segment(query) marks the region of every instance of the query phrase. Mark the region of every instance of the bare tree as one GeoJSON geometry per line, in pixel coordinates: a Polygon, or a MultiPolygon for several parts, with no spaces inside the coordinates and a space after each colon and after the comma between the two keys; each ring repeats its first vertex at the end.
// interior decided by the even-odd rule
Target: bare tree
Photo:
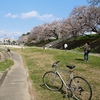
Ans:
{"type": "Polygon", "coordinates": [[[92,5],[96,5],[100,4],[100,0],[87,0],[89,4],[90,3],[92,5]]]}
{"type": "Polygon", "coordinates": [[[52,23],[46,23],[40,26],[38,26],[34,27],[31,31],[31,34],[29,35],[29,39],[27,40],[36,42],[42,40],[47,40],[51,37],[53,37],[57,39],[61,36],[60,32],[61,28],[61,26],[60,28],[61,22],[59,21],[55,21],[52,23]]]}
{"type": "Polygon", "coordinates": [[[31,34],[29,36],[28,41],[31,42],[35,42],[39,41],[42,33],[41,34],[42,30],[42,24],[41,26],[37,26],[35,27],[31,30],[31,34]]]}
{"type": "Polygon", "coordinates": [[[77,31],[79,32],[79,31],[83,33],[84,33],[84,31],[88,32],[92,31],[95,32],[100,33],[99,31],[100,25],[100,7],[91,6],[89,7],[82,7],[84,6],[76,8],[72,11],[71,16],[76,16],[74,17],[75,19],[73,20],[76,20],[78,27],[78,29],[81,29],[77,31]]]}
{"type": "Polygon", "coordinates": [[[99,28],[100,24],[100,7],[99,7],[92,6],[88,7],[86,11],[87,19],[87,23],[86,23],[89,30],[95,32],[100,33],[99,30],[100,26],[99,28]]]}
{"type": "Polygon", "coordinates": [[[61,30],[63,37],[68,37],[66,38],[71,37],[73,37],[71,36],[76,37],[78,35],[85,33],[84,32],[83,25],[85,24],[83,22],[85,21],[82,19],[83,15],[82,14],[86,11],[84,11],[86,7],[87,6],[84,6],[80,7],[74,8],[70,16],[62,21],[62,27],[61,25],[62,29],[62,32],[61,30]]]}
{"type": "MultiPolygon", "coordinates": [[[[90,7],[85,6],[82,6],[74,8],[69,17],[60,21],[55,21],[51,23],[45,23],[45,24],[34,27],[28,35],[27,33],[28,37],[28,41],[31,42],[37,42],[41,40],[47,40],[51,38],[49,37],[53,37],[57,39],[60,38],[64,38],[73,37],[71,36],[76,37],[77,35],[81,35],[85,33],[83,32],[96,32],[100,34],[100,7],[96,6],[88,6],[90,7]]],[[[19,39],[22,40],[24,39],[19,39]]]]}
{"type": "Polygon", "coordinates": [[[27,35],[24,35],[20,36],[18,40],[17,41],[18,44],[22,44],[23,43],[24,44],[28,42],[28,36],[30,35],[25,34],[27,35]]]}
{"type": "Polygon", "coordinates": [[[62,25],[61,21],[55,21],[51,23],[50,28],[51,30],[50,31],[55,38],[57,39],[61,38],[61,23],[62,25]]]}

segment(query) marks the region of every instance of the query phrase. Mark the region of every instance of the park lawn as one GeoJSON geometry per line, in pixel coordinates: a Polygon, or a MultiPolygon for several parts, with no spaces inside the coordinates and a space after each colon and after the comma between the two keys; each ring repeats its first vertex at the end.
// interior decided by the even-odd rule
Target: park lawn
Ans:
{"type": "MultiPolygon", "coordinates": [[[[63,95],[62,91],[54,92],[49,90],[43,86],[43,83],[42,78],[44,73],[50,70],[54,70],[51,67],[52,63],[58,60],[60,61],[59,66],[60,69],[67,69],[66,66],[67,65],[74,65],[77,67],[74,70],[74,75],[76,75],[84,77],[90,84],[92,88],[93,94],[92,100],[99,100],[100,98],[100,65],[99,60],[100,62],[100,57],[93,56],[89,55],[89,60],[88,62],[84,62],[83,59],[83,54],[80,54],[68,51],[61,50],[49,49],[44,50],[43,48],[27,48],[23,49],[12,49],[17,52],[22,56],[24,63],[25,67],[27,67],[28,68],[29,76],[31,80],[33,88],[33,96],[34,96],[36,100],[74,100],[71,98],[63,98],[64,93],[63,95]]],[[[63,88],[64,90],[66,89],[64,88],[63,88]]]]}
{"type": "Polygon", "coordinates": [[[9,59],[6,59],[0,62],[0,70],[1,72],[4,71],[9,68],[14,64],[13,60],[9,59]]]}

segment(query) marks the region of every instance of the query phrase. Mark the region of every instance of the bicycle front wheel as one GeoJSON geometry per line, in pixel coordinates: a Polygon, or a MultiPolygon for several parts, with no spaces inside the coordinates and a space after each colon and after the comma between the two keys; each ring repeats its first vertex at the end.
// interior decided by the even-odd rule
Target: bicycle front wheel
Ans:
{"type": "Polygon", "coordinates": [[[52,71],[48,71],[50,72],[46,72],[43,76],[43,82],[46,87],[50,90],[58,91],[59,90],[63,87],[63,83],[59,76],[58,75],[58,74],[52,71]]]}
{"type": "Polygon", "coordinates": [[[83,78],[78,76],[74,77],[70,82],[70,86],[72,94],[73,97],[77,100],[91,100],[92,96],[92,91],[91,87],[87,81],[83,78]]]}

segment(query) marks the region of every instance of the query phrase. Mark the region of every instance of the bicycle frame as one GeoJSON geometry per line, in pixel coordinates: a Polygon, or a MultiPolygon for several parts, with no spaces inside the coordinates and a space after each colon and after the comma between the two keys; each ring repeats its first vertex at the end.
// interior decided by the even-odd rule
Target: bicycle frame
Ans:
{"type": "MultiPolygon", "coordinates": [[[[66,95],[67,93],[67,89],[70,89],[71,91],[71,87],[68,86],[70,82],[71,78],[72,80],[74,76],[73,75],[73,71],[72,70],[66,71],[68,70],[64,71],[66,70],[60,70],[56,67],[54,72],[56,73],[55,76],[57,74],[60,78],[66,88],[66,95]],[[67,83],[68,81],[68,84],[66,83],[60,74],[60,72],[67,73],[69,77],[67,83]]],[[[73,97],[74,97],[78,100],[79,100],[74,94],[73,92],[72,95],[73,93],[73,97]]],[[[76,84],[75,81],[74,84],[76,84]]]]}
{"type": "Polygon", "coordinates": [[[65,97],[66,96],[70,96],[71,93],[71,97],[75,98],[76,100],[80,100],[81,97],[82,99],[83,100],[85,96],[86,100],[91,100],[92,96],[92,91],[91,87],[87,81],[88,80],[86,80],[80,76],[74,76],[73,73],[73,68],[75,68],[75,66],[71,66],[67,65],[68,69],[64,70],[60,69],[59,71],[58,66],[59,61],[57,61],[53,63],[52,68],[53,68],[54,66],[55,70],[46,72],[43,76],[43,81],[45,85],[49,90],[53,90],[57,91],[61,89],[62,89],[63,85],[65,87],[66,91],[65,97]],[[66,74],[68,75],[64,75],[64,73],[66,74]],[[50,77],[52,77],[51,79],[50,81],[50,77]],[[55,83],[59,82],[58,83],[58,84],[55,83]],[[82,94],[84,95],[81,95],[82,94]]]}
{"type": "MultiPolygon", "coordinates": [[[[58,74],[58,75],[66,88],[66,95],[68,93],[67,90],[68,89],[72,90],[71,89],[71,87],[69,87],[70,81],[73,80],[73,76],[74,78],[73,74],[73,70],[71,68],[68,72],[68,70],[60,70],[59,71],[58,66],[59,65],[55,64],[55,71],[53,72],[57,73],[54,75],[58,74]],[[68,77],[69,77],[67,81],[68,82],[65,82],[60,73],[60,72],[67,73],[68,77]]],[[[71,93],[73,94],[73,97],[74,97],[78,100],[79,100],[74,94],[75,93],[71,93]]],[[[75,85],[76,87],[76,83],[73,81],[75,85]]]]}
{"type": "MultiPolygon", "coordinates": [[[[69,70],[64,71],[66,70],[59,70],[57,66],[55,67],[55,71],[53,72],[57,73],[63,83],[66,88],[66,90],[69,89],[71,88],[68,86],[70,82],[71,79],[73,79],[73,73],[72,72],[74,71],[71,70],[67,71],[69,70]],[[67,74],[69,77],[67,81],[68,82],[65,82],[60,73],[60,72],[67,73],[67,74]]],[[[68,91],[66,91],[66,92],[67,92],[68,91]]]]}
{"type": "Polygon", "coordinates": [[[55,68],[55,70],[53,70],[46,72],[43,76],[43,82],[46,87],[50,90],[58,91],[62,89],[62,90],[64,93],[64,97],[68,97],[66,96],[70,97],[69,96],[75,99],[76,100],[91,100],[92,96],[92,89],[90,85],[86,79],[81,77],[82,76],[74,76],[73,72],[73,68],[74,70],[75,66],[73,66],[68,65],[65,67],[69,68],[65,70],[59,69],[58,70],[58,65],[59,61],[57,61],[53,63],[52,68],[55,68]],[[63,91],[63,86],[65,87],[64,90],[66,91],[63,91]]]}

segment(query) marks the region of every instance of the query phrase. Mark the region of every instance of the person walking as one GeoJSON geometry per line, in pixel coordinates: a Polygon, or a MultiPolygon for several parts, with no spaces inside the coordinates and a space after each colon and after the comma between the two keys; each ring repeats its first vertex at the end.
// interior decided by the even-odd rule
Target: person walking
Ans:
{"type": "Polygon", "coordinates": [[[64,47],[65,52],[66,51],[68,46],[65,42],[64,47]]]}
{"type": "Polygon", "coordinates": [[[88,61],[88,56],[90,52],[90,44],[87,42],[84,47],[84,61],[88,61]]]}

